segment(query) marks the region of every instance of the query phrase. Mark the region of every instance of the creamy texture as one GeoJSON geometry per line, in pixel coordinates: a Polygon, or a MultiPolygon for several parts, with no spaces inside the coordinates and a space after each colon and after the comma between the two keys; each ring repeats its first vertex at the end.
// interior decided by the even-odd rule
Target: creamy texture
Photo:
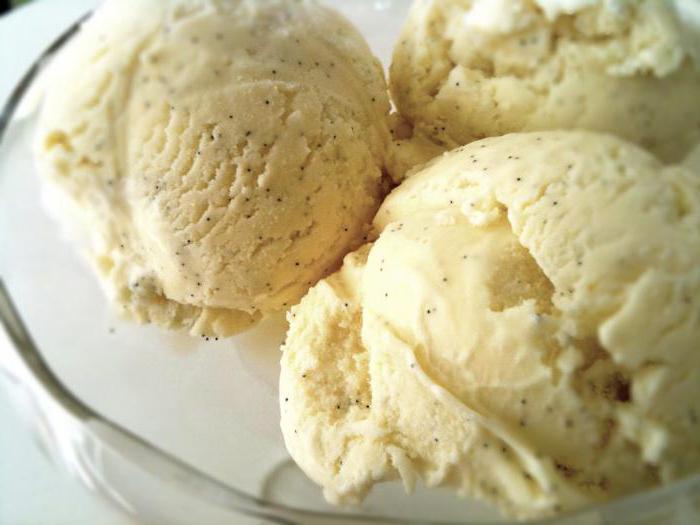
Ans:
{"type": "Polygon", "coordinates": [[[700,52],[700,30],[690,14],[697,8],[690,2],[655,0],[628,1],[576,0],[569,1],[483,0],[416,0],[395,50],[391,70],[391,90],[399,112],[416,128],[416,132],[449,149],[488,136],[495,136],[516,131],[580,128],[613,133],[647,148],[666,161],[679,161],[700,138],[700,106],[696,101],[700,85],[700,52]]]}
{"type": "Polygon", "coordinates": [[[524,1],[503,0],[474,0],[469,9],[463,14],[463,23],[466,30],[474,30],[489,33],[506,33],[520,29],[527,25],[531,20],[530,14],[524,1]]]}
{"type": "Polygon", "coordinates": [[[116,0],[105,2],[51,67],[36,145],[40,169],[82,212],[82,219],[94,240],[88,249],[113,300],[132,318],[174,327],[183,326],[198,334],[227,335],[239,331],[265,314],[293,303],[362,239],[381,198],[385,149],[390,140],[387,119],[389,105],[382,69],[355,28],[339,15],[310,1],[116,0]]]}
{"type": "MultiPolygon", "coordinates": [[[[535,22],[538,17],[526,0],[473,0],[463,16],[464,29],[493,34],[504,34],[521,30],[535,22]]],[[[700,62],[700,4],[695,0],[642,0],[651,5],[651,9],[659,9],[655,14],[665,16],[669,13],[676,13],[677,30],[681,36],[687,37],[678,51],[679,55],[688,54],[700,62]]],[[[603,16],[622,17],[632,16],[635,0],[532,0],[551,23],[561,16],[578,14],[587,9],[594,8],[602,12],[603,16]]],[[[661,64],[663,57],[643,48],[635,51],[637,55],[629,57],[632,62],[661,64]]],[[[675,61],[665,66],[672,70],[679,64],[675,61]]]]}
{"type": "Polygon", "coordinates": [[[700,470],[700,244],[700,180],[690,168],[664,166],[646,152],[614,137],[583,132],[545,132],[537,134],[515,134],[476,142],[435,159],[413,175],[387,198],[374,220],[379,239],[345,258],[343,269],[318,283],[289,315],[290,327],[283,352],[280,386],[281,422],[286,444],[295,460],[333,502],[359,502],[377,482],[400,478],[409,489],[420,479],[429,486],[442,485],[498,503],[505,512],[522,517],[548,515],[667,482],[700,470]]]}
{"type": "MultiPolygon", "coordinates": [[[[601,6],[606,9],[622,14],[629,4],[638,0],[534,0],[537,5],[544,11],[548,18],[553,19],[561,15],[569,15],[577,13],[587,8],[595,6],[601,6]]],[[[660,1],[673,2],[684,3],[684,0],[662,0],[660,1]]]]}
{"type": "Polygon", "coordinates": [[[387,150],[386,167],[388,173],[394,182],[400,183],[408,174],[411,170],[445,152],[445,148],[440,146],[419,133],[414,133],[412,126],[397,113],[391,113],[390,118],[390,124],[392,140],[387,150]]]}

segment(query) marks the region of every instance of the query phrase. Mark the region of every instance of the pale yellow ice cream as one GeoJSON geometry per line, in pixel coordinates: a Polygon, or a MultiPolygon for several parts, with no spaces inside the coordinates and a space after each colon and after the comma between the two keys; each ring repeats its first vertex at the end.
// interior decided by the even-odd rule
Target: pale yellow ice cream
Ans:
{"type": "Polygon", "coordinates": [[[387,150],[386,163],[386,169],[394,182],[399,183],[407,176],[412,169],[445,152],[445,148],[437,144],[424,135],[414,130],[413,126],[397,113],[391,113],[390,118],[390,124],[392,139],[387,150]]]}
{"type": "Polygon", "coordinates": [[[387,197],[375,220],[379,240],[346,257],[342,270],[317,284],[289,314],[290,328],[283,350],[280,396],[283,437],[294,459],[334,503],[360,501],[376,482],[400,478],[409,489],[418,480],[498,503],[505,512],[522,517],[551,514],[664,483],[700,470],[700,176],[686,167],[666,167],[644,150],[611,136],[576,131],[515,134],[475,142],[432,161],[387,197]]]}
{"type": "Polygon", "coordinates": [[[362,239],[381,198],[383,156],[388,142],[388,98],[382,69],[357,31],[342,16],[311,1],[112,0],[100,8],[51,67],[37,142],[40,171],[72,200],[94,238],[89,251],[113,300],[131,317],[168,326],[186,326],[196,333],[227,335],[241,329],[265,314],[293,303],[362,239]]]}
{"type": "Polygon", "coordinates": [[[401,114],[415,126],[417,132],[450,149],[481,138],[519,131],[580,128],[612,133],[645,147],[664,160],[678,162],[700,139],[700,12],[694,0],[416,0],[394,51],[390,82],[394,100],[401,114]]]}

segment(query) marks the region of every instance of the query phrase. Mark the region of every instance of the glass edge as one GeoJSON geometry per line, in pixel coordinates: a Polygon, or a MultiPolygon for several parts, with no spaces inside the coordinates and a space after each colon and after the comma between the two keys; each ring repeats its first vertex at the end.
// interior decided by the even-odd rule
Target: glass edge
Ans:
{"type": "MultiPolygon", "coordinates": [[[[0,274],[0,324],[5,330],[13,348],[22,362],[33,375],[45,394],[58,403],[61,408],[84,423],[95,422],[99,423],[140,449],[152,455],[159,465],[170,472],[166,479],[163,472],[151,472],[163,481],[181,485],[185,489],[194,490],[203,500],[241,514],[281,524],[292,525],[296,523],[288,518],[299,519],[307,518],[334,521],[402,524],[421,523],[427,525],[459,525],[455,522],[414,520],[344,513],[330,513],[306,510],[264,501],[223,483],[133,433],[99,413],[72,393],[53,372],[30,335],[0,274]]],[[[648,507],[659,504],[668,497],[700,491],[700,474],[667,485],[544,519],[518,522],[527,525],[553,525],[594,512],[612,514],[631,507],[648,507]]],[[[46,64],[47,60],[72,38],[93,12],[88,12],[82,16],[55,39],[33,63],[12,91],[0,112],[0,147],[17,108],[27,91],[46,64]]],[[[498,525],[498,522],[470,522],[466,525],[498,525]]]]}

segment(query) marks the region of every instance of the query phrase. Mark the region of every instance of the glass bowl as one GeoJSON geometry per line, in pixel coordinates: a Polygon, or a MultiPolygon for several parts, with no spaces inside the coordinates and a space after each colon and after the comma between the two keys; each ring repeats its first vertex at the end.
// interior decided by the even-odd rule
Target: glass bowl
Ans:
{"type": "MultiPolygon", "coordinates": [[[[407,497],[399,484],[386,484],[376,489],[360,508],[337,508],[325,503],[318,488],[289,459],[281,437],[276,393],[279,349],[286,327],[283,314],[268,320],[247,334],[223,341],[208,342],[149,326],[138,326],[121,321],[112,313],[91,271],[58,223],[51,219],[33,163],[31,146],[42,87],[41,73],[45,64],[80,27],[80,20],[58,37],[18,84],[0,117],[0,318],[13,344],[0,350],[0,372],[9,393],[51,457],[92,491],[107,498],[140,521],[156,524],[290,523],[460,523],[465,524],[510,523],[494,509],[476,501],[457,499],[450,490],[422,489],[407,497]]],[[[568,525],[619,524],[700,524],[700,475],[675,484],[569,514],[529,523],[568,525]]],[[[364,33],[376,54],[386,63],[410,2],[386,0],[343,2],[328,2],[344,12],[364,33]]]]}

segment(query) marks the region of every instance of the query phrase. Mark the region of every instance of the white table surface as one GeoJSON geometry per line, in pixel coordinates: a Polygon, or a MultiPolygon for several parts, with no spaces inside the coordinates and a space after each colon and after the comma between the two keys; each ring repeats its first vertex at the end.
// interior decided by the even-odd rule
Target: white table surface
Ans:
{"type": "MultiPolygon", "coordinates": [[[[0,385],[0,525],[136,525],[135,521],[93,496],[86,490],[53,466],[36,445],[30,432],[23,424],[5,391],[0,385]]],[[[36,57],[64,28],[97,3],[97,0],[41,0],[0,17],[0,105],[4,103],[14,85],[36,57]]],[[[4,351],[9,343],[4,333],[0,329],[0,352],[4,351]]]]}

